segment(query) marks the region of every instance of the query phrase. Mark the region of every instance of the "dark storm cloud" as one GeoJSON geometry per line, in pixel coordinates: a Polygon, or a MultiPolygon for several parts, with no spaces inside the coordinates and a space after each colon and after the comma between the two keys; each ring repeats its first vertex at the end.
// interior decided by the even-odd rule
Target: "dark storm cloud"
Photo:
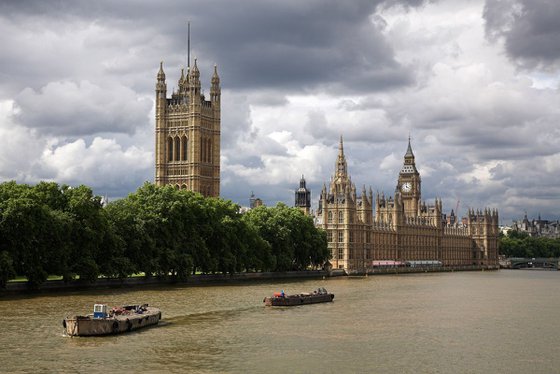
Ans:
{"type": "MultiPolygon", "coordinates": [[[[396,61],[392,50],[371,18],[380,1],[363,0],[348,2],[330,1],[237,1],[234,6],[230,1],[211,2],[196,0],[188,2],[140,2],[136,1],[104,2],[77,2],[62,1],[52,4],[48,2],[12,2],[1,6],[2,13],[14,18],[34,16],[49,17],[51,22],[71,21],[81,20],[84,24],[93,23],[115,29],[115,40],[106,39],[90,43],[93,49],[117,43],[123,35],[132,38],[158,32],[161,42],[159,51],[155,42],[152,53],[154,67],[160,58],[170,62],[170,66],[184,62],[186,51],[186,21],[191,20],[192,38],[192,56],[198,56],[200,64],[206,68],[217,62],[221,74],[231,88],[244,89],[274,87],[278,89],[303,90],[322,86],[326,89],[353,91],[378,90],[410,84],[413,78],[410,72],[396,61]]],[[[419,1],[402,1],[408,5],[420,5],[419,1]]]]}
{"type": "MultiPolygon", "coordinates": [[[[176,85],[186,58],[187,19],[191,21],[191,62],[197,56],[203,90],[208,93],[213,65],[217,64],[222,84],[222,196],[247,205],[251,189],[270,206],[279,200],[290,204],[302,172],[313,191],[313,202],[333,171],[339,136],[343,134],[351,176],[360,191],[363,184],[392,195],[410,133],[419,167],[422,171],[424,197],[430,201],[437,195],[445,198],[447,212],[460,194],[465,206],[481,207],[503,201],[518,210],[533,193],[550,196],[558,174],[559,133],[553,129],[558,119],[557,90],[536,90],[530,82],[523,82],[502,54],[483,44],[481,14],[484,0],[434,1],[411,0],[209,1],[73,1],[0,1],[0,133],[5,140],[0,147],[0,179],[17,178],[19,182],[51,179],[71,184],[84,183],[94,186],[97,193],[123,197],[153,176],[154,84],[160,60],[164,61],[169,96],[176,85]],[[12,157],[23,147],[34,149],[19,161],[12,157]],[[535,180],[542,180],[542,188],[530,187],[535,180]]],[[[504,41],[508,56],[520,66],[553,66],[558,60],[557,27],[550,15],[559,14],[555,2],[520,0],[486,1],[486,39],[504,41]]],[[[554,213],[554,197],[547,199],[547,211],[554,213]]]]}
{"type": "Polygon", "coordinates": [[[557,67],[560,60],[560,23],[557,18],[560,13],[560,2],[556,0],[487,0],[483,14],[486,21],[486,34],[491,40],[502,36],[505,40],[505,46],[508,56],[521,66],[529,68],[536,67],[546,68],[557,67]]]}

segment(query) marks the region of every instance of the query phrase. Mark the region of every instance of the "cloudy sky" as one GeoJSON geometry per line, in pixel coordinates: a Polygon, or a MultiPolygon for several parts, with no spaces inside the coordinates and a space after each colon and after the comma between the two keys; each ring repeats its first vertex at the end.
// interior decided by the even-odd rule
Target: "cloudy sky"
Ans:
{"type": "Polygon", "coordinates": [[[154,88],[159,62],[163,60],[169,91],[175,86],[186,60],[188,19],[191,23],[191,57],[197,57],[203,86],[208,93],[213,64],[217,64],[222,86],[222,196],[246,206],[251,190],[269,206],[281,200],[291,205],[302,173],[306,177],[315,206],[321,187],[333,174],[339,138],[342,134],[350,173],[359,190],[363,184],[392,195],[410,136],[423,183],[423,199],[442,198],[447,213],[459,202],[459,214],[469,208],[498,207],[502,223],[524,216],[560,219],[560,21],[560,3],[556,0],[351,0],[347,1],[325,0],[53,1],[4,1],[0,2],[0,181],[15,180],[23,184],[49,180],[72,185],[87,184],[98,194],[121,198],[154,177],[154,88]]]}

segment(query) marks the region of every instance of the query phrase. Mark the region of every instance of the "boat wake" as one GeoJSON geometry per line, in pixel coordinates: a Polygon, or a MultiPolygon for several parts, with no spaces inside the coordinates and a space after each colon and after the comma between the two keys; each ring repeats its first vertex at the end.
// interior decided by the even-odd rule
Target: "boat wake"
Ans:
{"type": "Polygon", "coordinates": [[[160,327],[177,324],[183,324],[200,323],[216,321],[233,318],[251,311],[263,310],[260,305],[258,306],[251,306],[229,309],[212,310],[192,313],[169,317],[165,317],[159,322],[160,327]]]}

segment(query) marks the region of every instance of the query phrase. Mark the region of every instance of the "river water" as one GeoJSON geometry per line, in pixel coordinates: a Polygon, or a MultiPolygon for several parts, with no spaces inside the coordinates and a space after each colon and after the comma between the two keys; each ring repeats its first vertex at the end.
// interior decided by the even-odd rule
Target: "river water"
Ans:
{"type": "Polygon", "coordinates": [[[125,290],[104,290],[0,299],[0,372],[63,373],[67,372],[164,373],[410,373],[560,373],[560,271],[501,270],[500,271],[411,274],[361,277],[344,277],[322,280],[260,282],[242,285],[195,287],[165,287],[125,290]],[[71,338],[64,336],[61,321],[66,314],[83,314],[91,312],[93,303],[121,304],[146,302],[163,310],[163,321],[159,326],[121,335],[103,337],[71,338]],[[336,294],[333,303],[281,308],[263,307],[263,297],[283,289],[288,293],[310,291],[321,286],[336,294]]]}

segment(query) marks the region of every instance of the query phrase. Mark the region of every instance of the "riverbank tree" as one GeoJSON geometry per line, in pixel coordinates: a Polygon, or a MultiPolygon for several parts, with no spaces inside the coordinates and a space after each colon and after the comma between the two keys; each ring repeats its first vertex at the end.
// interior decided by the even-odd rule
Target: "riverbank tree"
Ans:
{"type": "Polygon", "coordinates": [[[511,230],[508,235],[500,237],[500,254],[504,255],[507,257],[532,258],[556,258],[560,257],[560,239],[556,239],[540,237],[532,237],[525,233],[521,233],[511,230]]]}
{"type": "Polygon", "coordinates": [[[17,275],[26,277],[33,287],[37,287],[46,280],[48,275],[59,275],[66,281],[76,278],[93,281],[99,277],[124,278],[136,273],[143,273],[150,276],[185,278],[192,272],[215,273],[231,273],[245,271],[279,271],[300,269],[319,266],[328,259],[326,236],[322,230],[315,228],[311,218],[305,216],[298,210],[281,204],[271,208],[262,207],[241,215],[239,205],[219,198],[204,198],[199,194],[166,186],[161,188],[147,182],[135,192],[104,207],[88,186],[71,187],[50,182],[42,182],[34,186],[5,182],[0,185],[0,288],[17,275]]]}
{"type": "Polygon", "coordinates": [[[330,253],[327,246],[327,238],[325,230],[315,228],[312,217],[304,215],[299,209],[291,208],[282,203],[278,203],[275,207],[270,207],[261,206],[251,210],[244,215],[243,219],[257,229],[262,238],[270,243],[274,270],[278,271],[295,270],[303,270],[309,267],[318,267],[330,259],[330,253]]]}

